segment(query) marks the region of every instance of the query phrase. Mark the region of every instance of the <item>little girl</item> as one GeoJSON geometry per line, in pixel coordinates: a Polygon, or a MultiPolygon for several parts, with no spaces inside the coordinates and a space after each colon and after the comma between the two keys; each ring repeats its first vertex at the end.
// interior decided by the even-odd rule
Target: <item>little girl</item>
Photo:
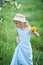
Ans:
{"type": "Polygon", "coordinates": [[[26,19],[24,15],[20,14],[16,14],[14,18],[14,23],[15,23],[17,27],[17,31],[18,33],[16,37],[17,44],[18,43],[19,43],[16,48],[14,54],[10,65],[33,65],[32,56],[32,50],[30,42],[30,40],[32,33],[36,36],[39,37],[39,33],[37,32],[36,31],[35,26],[34,29],[31,28],[26,19]]]}

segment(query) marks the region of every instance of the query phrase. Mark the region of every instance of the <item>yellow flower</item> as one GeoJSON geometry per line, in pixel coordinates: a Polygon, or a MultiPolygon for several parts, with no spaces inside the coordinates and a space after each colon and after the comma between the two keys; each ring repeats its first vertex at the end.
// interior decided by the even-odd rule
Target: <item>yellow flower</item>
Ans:
{"type": "Polygon", "coordinates": [[[30,28],[31,32],[35,32],[36,31],[36,27],[34,26],[30,28]]]}

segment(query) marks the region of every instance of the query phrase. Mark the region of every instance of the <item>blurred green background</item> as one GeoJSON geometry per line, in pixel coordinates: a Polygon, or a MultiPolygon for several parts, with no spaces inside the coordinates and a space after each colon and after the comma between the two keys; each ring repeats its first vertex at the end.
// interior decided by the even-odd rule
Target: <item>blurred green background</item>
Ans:
{"type": "MultiPolygon", "coordinates": [[[[12,0],[9,1],[11,2],[5,2],[5,6],[1,9],[3,10],[0,10],[0,20],[2,18],[3,19],[1,23],[0,21],[0,65],[10,65],[10,63],[12,59],[13,54],[15,50],[16,45],[17,47],[16,39],[17,29],[13,21],[13,18],[16,13],[20,13],[25,15],[27,20],[28,20],[31,26],[36,26],[37,28],[38,33],[39,31],[40,36],[41,37],[37,38],[36,37],[32,35],[31,39],[31,43],[33,51],[33,64],[36,65],[43,65],[43,4],[42,0],[32,0],[34,1],[30,0],[15,0],[19,3],[21,3],[22,7],[20,9],[16,9],[16,7],[15,6],[11,4],[12,2],[12,0]],[[14,6],[14,8],[12,7],[14,6]]],[[[0,0],[0,4],[1,2],[1,0],[0,0]]]]}

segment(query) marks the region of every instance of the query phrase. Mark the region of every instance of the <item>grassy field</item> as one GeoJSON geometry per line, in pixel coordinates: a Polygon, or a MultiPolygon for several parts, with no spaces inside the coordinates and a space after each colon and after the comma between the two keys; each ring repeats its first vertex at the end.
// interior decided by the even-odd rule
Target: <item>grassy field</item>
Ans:
{"type": "Polygon", "coordinates": [[[22,3],[34,2],[41,2],[43,0],[15,0],[22,3]]]}
{"type": "Polygon", "coordinates": [[[41,37],[37,38],[36,37],[32,35],[31,40],[32,47],[33,51],[33,64],[36,65],[43,65],[43,3],[25,3],[23,4],[22,2],[22,6],[18,11],[16,8],[12,8],[12,5],[8,3],[7,3],[5,7],[3,8],[1,12],[1,16],[3,19],[2,23],[0,23],[0,65],[10,65],[11,60],[14,52],[15,50],[15,48],[17,44],[16,45],[16,41],[15,37],[16,39],[17,29],[13,21],[13,18],[16,13],[21,13],[25,15],[27,20],[28,20],[31,26],[36,26],[37,28],[38,33],[39,31],[40,36],[41,37]]]}

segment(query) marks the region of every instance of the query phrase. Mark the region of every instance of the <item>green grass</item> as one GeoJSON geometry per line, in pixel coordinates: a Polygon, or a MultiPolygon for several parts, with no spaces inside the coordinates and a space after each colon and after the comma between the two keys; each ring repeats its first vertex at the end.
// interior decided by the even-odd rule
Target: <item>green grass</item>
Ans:
{"type": "Polygon", "coordinates": [[[39,31],[40,36],[41,37],[37,38],[36,37],[32,35],[31,40],[32,47],[33,51],[33,61],[34,65],[43,65],[43,3],[25,3],[23,4],[22,2],[22,6],[21,9],[17,10],[16,8],[13,9],[11,5],[12,4],[7,3],[7,4],[2,10],[1,18],[2,17],[3,18],[3,22],[1,23],[0,24],[0,65],[10,65],[11,60],[16,46],[17,44],[16,45],[16,41],[15,37],[16,39],[17,30],[15,25],[13,21],[13,18],[16,13],[20,13],[25,15],[27,20],[28,20],[31,26],[36,26],[37,28],[38,33],[39,31]]]}
{"type": "Polygon", "coordinates": [[[22,3],[24,3],[35,2],[41,2],[41,0],[15,0],[22,3]]]}

